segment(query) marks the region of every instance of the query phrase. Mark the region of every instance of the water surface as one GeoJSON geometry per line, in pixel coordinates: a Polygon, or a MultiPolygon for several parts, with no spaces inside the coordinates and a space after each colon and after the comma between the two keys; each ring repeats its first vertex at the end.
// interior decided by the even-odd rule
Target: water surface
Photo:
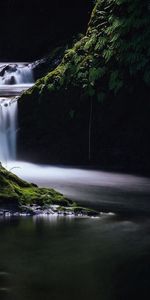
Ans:
{"type": "Polygon", "coordinates": [[[38,184],[39,186],[52,187],[63,193],[67,197],[78,202],[79,204],[96,208],[101,211],[110,211],[131,214],[137,214],[141,215],[146,214],[150,214],[150,179],[145,177],[123,174],[93,170],[89,170],[81,168],[46,166],[37,165],[30,163],[17,161],[15,162],[9,162],[5,164],[7,168],[22,178],[29,181],[38,184]]]}
{"type": "Polygon", "coordinates": [[[148,216],[150,209],[150,182],[149,178],[91,170],[69,168],[49,166],[41,166],[23,162],[8,162],[7,168],[25,179],[43,186],[52,186],[63,192],[69,197],[76,200],[81,204],[90,206],[100,210],[113,211],[114,214],[103,214],[98,218],[52,217],[54,216],[40,217],[6,218],[0,220],[0,232],[1,236],[0,255],[0,299],[15,300],[60,300],[84,300],[121,300],[148,299],[150,291],[149,285],[150,281],[150,220],[148,216]]]}
{"type": "Polygon", "coordinates": [[[64,299],[80,300],[84,299],[91,300],[114,300],[147,299],[149,294],[150,266],[150,224],[149,220],[132,219],[121,219],[114,217],[104,216],[99,219],[59,218],[33,218],[11,219],[1,220],[0,225],[1,238],[0,255],[0,299],[21,300],[31,299],[32,300],[51,299],[55,300],[64,299]]]}

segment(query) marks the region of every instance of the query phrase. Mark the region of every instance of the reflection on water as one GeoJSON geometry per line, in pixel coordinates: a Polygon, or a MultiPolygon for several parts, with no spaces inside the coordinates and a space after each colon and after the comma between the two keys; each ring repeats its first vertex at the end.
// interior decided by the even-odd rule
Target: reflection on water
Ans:
{"type": "Polygon", "coordinates": [[[121,219],[116,217],[104,216],[99,219],[61,218],[31,218],[1,219],[0,226],[1,235],[0,258],[0,299],[21,300],[47,300],[51,299],[56,300],[62,299],[67,300],[85,299],[90,300],[115,300],[146,299],[149,293],[150,267],[150,259],[149,255],[150,249],[150,221],[147,219],[121,219]]]}
{"type": "Polygon", "coordinates": [[[150,213],[150,180],[146,178],[96,171],[66,168],[58,168],[50,166],[44,167],[21,162],[11,162],[6,167],[23,178],[44,186],[51,186],[63,192],[69,197],[81,203],[104,210],[117,212],[114,214],[103,214],[100,218],[44,217],[8,218],[0,220],[0,233],[1,237],[0,252],[0,300],[69,300],[124,300],[147,299],[150,292],[150,219],[143,213],[150,213]]]}

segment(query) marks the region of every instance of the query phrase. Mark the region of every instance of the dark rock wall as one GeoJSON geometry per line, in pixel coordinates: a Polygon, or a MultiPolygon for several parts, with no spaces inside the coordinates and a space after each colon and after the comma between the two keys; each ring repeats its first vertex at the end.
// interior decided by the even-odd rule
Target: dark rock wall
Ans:
{"type": "Polygon", "coordinates": [[[150,39],[150,21],[147,6],[148,1],[142,2],[138,0],[133,1],[97,0],[86,34],[69,50],[65,52],[63,59],[59,66],[42,79],[39,80],[33,88],[22,96],[19,101],[19,119],[20,129],[18,137],[18,152],[21,159],[29,159],[37,161],[52,163],[85,164],[95,164],[100,167],[113,167],[129,170],[150,171],[149,155],[150,151],[150,144],[149,140],[150,132],[150,106],[149,102],[150,88],[150,57],[149,53],[150,39]],[[89,161],[89,127],[91,138],[91,156],[89,161]],[[91,112],[91,102],[92,104],[92,115],[91,112]]]}
{"type": "Polygon", "coordinates": [[[150,151],[150,144],[149,140],[150,134],[150,104],[148,100],[149,90],[145,93],[145,97],[143,99],[143,92],[137,88],[137,92],[134,97],[128,94],[119,95],[119,97],[111,98],[102,104],[93,99],[92,125],[91,128],[91,159],[89,162],[89,126],[91,102],[90,97],[83,97],[78,89],[73,89],[70,91],[61,92],[61,96],[54,93],[43,102],[36,93],[30,102],[30,97],[26,98],[26,96],[22,97],[22,102],[19,106],[19,117],[20,129],[18,137],[18,154],[20,159],[44,163],[51,163],[83,165],[97,165],[97,167],[112,168],[133,171],[140,171],[148,172],[150,165],[149,155],[150,151]]]}

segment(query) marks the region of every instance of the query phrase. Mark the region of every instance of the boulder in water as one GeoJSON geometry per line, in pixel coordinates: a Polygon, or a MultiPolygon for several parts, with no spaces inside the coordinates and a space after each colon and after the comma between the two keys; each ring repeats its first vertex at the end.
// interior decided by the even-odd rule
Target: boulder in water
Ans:
{"type": "Polygon", "coordinates": [[[5,73],[5,71],[7,67],[7,65],[4,65],[0,66],[0,76],[3,77],[5,73]]]}
{"type": "Polygon", "coordinates": [[[15,76],[11,76],[11,77],[5,80],[4,78],[4,80],[5,84],[9,85],[13,85],[17,83],[16,82],[15,76]]]}
{"type": "Polygon", "coordinates": [[[17,65],[16,64],[12,65],[6,64],[8,65],[2,65],[0,69],[0,76],[2,76],[2,78],[5,74],[5,72],[7,72],[11,73],[12,72],[16,72],[17,68],[17,65]]]}

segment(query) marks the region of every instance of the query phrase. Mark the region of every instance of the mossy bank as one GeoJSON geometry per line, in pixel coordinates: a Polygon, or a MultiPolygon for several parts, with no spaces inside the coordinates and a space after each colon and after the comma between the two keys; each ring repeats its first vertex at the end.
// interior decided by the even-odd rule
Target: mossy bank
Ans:
{"type": "Polygon", "coordinates": [[[11,214],[9,215],[22,214],[27,214],[31,215],[42,214],[47,214],[54,215],[52,214],[67,215],[80,215],[95,216],[99,214],[96,211],[78,206],[76,203],[66,198],[61,194],[57,192],[53,189],[44,188],[40,188],[34,184],[26,182],[4,168],[0,164],[0,215],[4,215],[11,214]]]}
{"type": "Polygon", "coordinates": [[[148,161],[150,149],[149,137],[150,133],[150,103],[149,99],[150,91],[150,15],[149,1],[132,0],[97,0],[88,25],[86,34],[81,36],[71,49],[66,51],[60,64],[43,78],[37,81],[34,87],[22,95],[19,101],[19,123],[18,150],[21,158],[31,159],[42,162],[76,164],[96,164],[100,166],[115,167],[130,169],[149,170],[150,165],[148,161]]]}

